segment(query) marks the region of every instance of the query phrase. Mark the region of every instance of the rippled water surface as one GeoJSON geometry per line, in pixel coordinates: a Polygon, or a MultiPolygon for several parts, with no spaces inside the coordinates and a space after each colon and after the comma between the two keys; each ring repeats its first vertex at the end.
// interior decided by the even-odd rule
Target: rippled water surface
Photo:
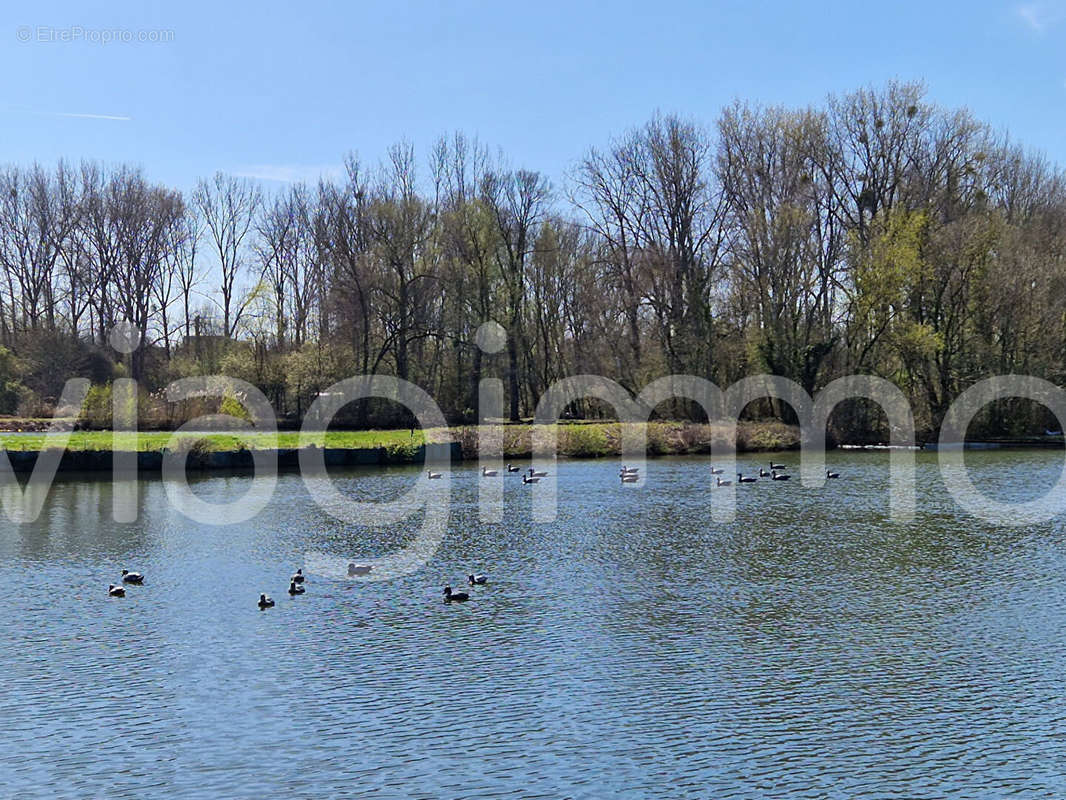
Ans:
{"type": "MultiPolygon", "coordinates": [[[[889,521],[884,455],[835,453],[828,462],[844,474],[821,489],[765,481],[739,488],[736,522],[714,523],[708,464],[693,459],[649,461],[647,486],[620,486],[615,462],[560,462],[560,515],[553,523],[533,523],[528,487],[506,475],[505,524],[478,523],[476,469],[453,469],[449,535],[430,563],[415,574],[378,584],[309,577],[305,596],[289,598],[286,579],[311,549],[349,558],[372,557],[403,542],[418,520],[376,531],[336,522],[313,506],[298,474],[282,475],[271,506],[250,523],[219,527],[192,522],[170,507],[161,481],[144,481],[138,522],[110,522],[111,491],[104,480],[58,480],[36,524],[0,523],[0,666],[6,734],[0,741],[0,777],[9,796],[388,797],[945,797],[1066,797],[1066,560],[1062,521],[1022,527],[992,526],[959,511],[938,478],[935,456],[918,455],[918,517],[912,524],[889,521]],[[470,570],[489,574],[467,605],[441,603],[442,585],[459,587],[470,570]],[[105,592],[124,566],[146,573],[146,583],[113,600],[105,592]],[[261,613],[255,603],[264,590],[278,606],[261,613]]],[[[972,480],[999,500],[1027,500],[1055,484],[1062,464],[1061,451],[967,454],[972,480]]],[[[416,469],[335,472],[336,487],[355,499],[393,498],[413,484],[416,469]]],[[[203,479],[194,488],[199,498],[216,503],[246,491],[248,476],[203,479]]]]}

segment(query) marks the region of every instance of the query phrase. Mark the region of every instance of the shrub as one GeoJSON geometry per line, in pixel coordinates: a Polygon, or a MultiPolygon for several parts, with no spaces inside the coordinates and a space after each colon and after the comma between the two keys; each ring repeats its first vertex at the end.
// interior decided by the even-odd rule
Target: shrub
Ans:
{"type": "Polygon", "coordinates": [[[111,383],[91,385],[86,396],[81,414],[81,419],[87,428],[109,429],[112,424],[112,388],[111,383]]]}
{"type": "Polygon", "coordinates": [[[417,441],[413,440],[409,442],[391,442],[386,445],[386,457],[389,462],[401,462],[406,463],[413,462],[421,445],[417,441]]]}
{"type": "Polygon", "coordinates": [[[223,397],[219,406],[219,414],[230,416],[247,422],[251,422],[251,415],[236,394],[228,391],[223,397]]]}
{"type": "Polygon", "coordinates": [[[668,428],[665,424],[657,423],[649,423],[647,426],[647,452],[651,455],[664,455],[673,452],[669,441],[668,428]]]}
{"type": "Polygon", "coordinates": [[[608,455],[611,449],[608,444],[606,433],[600,425],[566,425],[560,427],[561,436],[560,449],[563,454],[572,457],[602,457],[608,455]]]}

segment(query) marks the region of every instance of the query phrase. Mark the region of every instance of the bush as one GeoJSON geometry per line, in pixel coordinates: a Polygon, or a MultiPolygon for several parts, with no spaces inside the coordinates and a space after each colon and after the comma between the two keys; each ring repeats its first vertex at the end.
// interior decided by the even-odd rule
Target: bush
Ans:
{"type": "Polygon", "coordinates": [[[24,397],[24,388],[18,377],[25,366],[7,348],[0,346],[0,413],[9,414],[15,413],[18,409],[21,401],[24,397]]]}
{"type": "Polygon", "coordinates": [[[112,388],[111,383],[101,385],[95,384],[90,387],[86,396],[80,418],[87,427],[102,429],[109,429],[112,424],[112,388]]]}
{"type": "Polygon", "coordinates": [[[659,423],[649,423],[647,426],[647,452],[651,455],[665,455],[673,452],[669,439],[669,433],[667,425],[659,423]]]}
{"type": "Polygon", "coordinates": [[[609,446],[606,434],[601,425],[566,425],[560,427],[561,436],[560,447],[562,454],[572,457],[602,457],[610,454],[611,450],[609,446]]]}
{"type": "Polygon", "coordinates": [[[417,441],[413,440],[409,442],[392,442],[386,445],[386,457],[388,461],[406,463],[413,462],[421,445],[417,441]]]}
{"type": "Polygon", "coordinates": [[[252,422],[251,415],[236,394],[227,391],[223,397],[220,404],[218,413],[236,418],[246,422],[252,422]]]}

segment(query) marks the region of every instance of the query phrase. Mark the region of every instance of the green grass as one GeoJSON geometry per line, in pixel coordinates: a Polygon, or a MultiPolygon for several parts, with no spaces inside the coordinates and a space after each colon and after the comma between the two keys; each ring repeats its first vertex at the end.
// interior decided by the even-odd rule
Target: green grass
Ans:
{"type": "MultiPolygon", "coordinates": [[[[479,436],[475,426],[461,426],[450,430],[434,429],[427,431],[405,429],[395,430],[337,431],[303,434],[294,430],[272,434],[250,432],[206,433],[139,432],[114,435],[109,431],[74,431],[66,447],[71,451],[112,450],[160,451],[164,448],[181,449],[201,439],[200,451],[231,451],[243,449],[289,449],[312,445],[342,449],[386,448],[401,461],[425,441],[453,440],[459,442],[466,458],[477,458],[479,436]]],[[[708,453],[713,441],[723,445],[726,433],[717,426],[654,421],[647,428],[648,453],[654,455],[708,453]]],[[[559,423],[557,430],[560,455],[572,457],[598,457],[616,455],[621,451],[622,426],[616,422],[559,423]]],[[[738,425],[735,445],[741,451],[793,449],[799,445],[798,429],[772,421],[745,421],[738,425]]],[[[60,447],[60,434],[28,433],[15,434],[0,432],[0,446],[13,451],[37,451],[50,447],[60,447]]],[[[504,426],[504,457],[527,458],[533,450],[532,425],[524,423],[504,426]]]]}
{"type": "MultiPolygon", "coordinates": [[[[417,447],[425,441],[422,431],[415,429],[413,438],[409,429],[400,430],[330,431],[324,434],[307,434],[301,442],[301,432],[280,432],[276,434],[250,433],[185,433],[159,432],[121,433],[116,435],[109,431],[76,431],[71,433],[66,448],[73,451],[98,450],[119,450],[158,451],[166,447],[175,448],[180,440],[205,440],[209,451],[232,451],[244,448],[251,449],[295,448],[312,444],[322,447],[352,449],[413,445],[417,447]]],[[[20,434],[0,433],[0,443],[5,449],[15,451],[37,451],[50,447],[61,447],[61,434],[20,434]]]]}

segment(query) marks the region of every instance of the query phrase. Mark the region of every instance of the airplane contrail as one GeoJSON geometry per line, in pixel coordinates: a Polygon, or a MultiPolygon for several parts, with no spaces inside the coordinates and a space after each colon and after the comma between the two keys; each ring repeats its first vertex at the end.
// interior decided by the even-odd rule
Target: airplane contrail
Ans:
{"type": "Polygon", "coordinates": [[[38,112],[48,115],[66,117],[93,119],[111,120],[120,121],[131,121],[133,117],[127,116],[84,113],[60,112],[38,112]]]}
{"type": "Polygon", "coordinates": [[[47,116],[72,118],[95,119],[117,121],[132,121],[132,116],[88,113],[62,112],[42,111],[23,109],[7,109],[5,113],[26,114],[41,116],[47,116]]]}

